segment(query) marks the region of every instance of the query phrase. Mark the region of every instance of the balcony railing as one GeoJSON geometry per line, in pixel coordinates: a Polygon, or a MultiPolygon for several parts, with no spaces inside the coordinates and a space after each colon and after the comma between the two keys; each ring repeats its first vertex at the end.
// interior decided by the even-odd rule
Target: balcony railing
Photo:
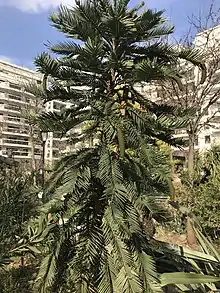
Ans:
{"type": "Polygon", "coordinates": [[[15,89],[20,91],[22,88],[21,86],[16,84],[11,83],[9,84],[10,88],[15,89]]]}
{"type": "Polygon", "coordinates": [[[3,142],[3,144],[11,144],[24,145],[28,145],[29,144],[28,141],[19,140],[9,139],[4,139],[3,142]]]}
{"type": "Polygon", "coordinates": [[[12,95],[8,95],[8,98],[12,100],[21,101],[22,101],[22,98],[18,96],[12,95]]]}
{"type": "Polygon", "coordinates": [[[20,118],[14,117],[6,117],[7,121],[19,122],[22,120],[20,118]]]}
{"type": "Polygon", "coordinates": [[[16,106],[12,105],[5,105],[4,108],[6,110],[10,110],[14,111],[19,112],[21,111],[21,107],[16,106]]]}
{"type": "Polygon", "coordinates": [[[183,129],[179,130],[176,130],[175,133],[176,135],[181,134],[186,134],[186,130],[181,130],[183,129]]]}
{"type": "Polygon", "coordinates": [[[28,130],[15,128],[3,128],[3,130],[1,131],[5,132],[14,133],[23,134],[27,134],[28,135],[29,134],[28,130]]]}

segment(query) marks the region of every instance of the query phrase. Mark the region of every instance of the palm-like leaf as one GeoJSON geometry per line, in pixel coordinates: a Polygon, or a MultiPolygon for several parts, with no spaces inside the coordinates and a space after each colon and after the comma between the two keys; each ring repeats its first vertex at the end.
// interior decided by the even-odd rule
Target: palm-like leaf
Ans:
{"type": "MultiPolygon", "coordinates": [[[[148,200],[161,194],[169,195],[168,183],[170,171],[163,156],[157,148],[156,143],[160,139],[170,144],[179,145],[173,138],[173,131],[185,124],[183,117],[177,117],[177,109],[156,105],[136,90],[137,83],[155,82],[159,80],[173,80],[181,86],[180,75],[174,70],[181,57],[201,67],[197,53],[190,50],[180,51],[163,42],[163,37],[173,32],[173,27],[166,26],[166,20],[162,17],[163,11],[155,12],[151,10],[140,11],[142,5],[133,9],[128,8],[129,1],[124,0],[112,1],[108,0],[76,1],[75,8],[60,7],[57,13],[51,14],[51,20],[56,28],[74,40],[50,46],[52,52],[62,56],[56,59],[45,53],[36,58],[37,69],[45,75],[43,90],[36,92],[46,101],[56,99],[73,102],[72,108],[64,110],[61,114],[44,114],[41,124],[43,129],[69,135],[73,141],[82,141],[93,136],[100,142],[90,148],[84,148],[63,158],[58,164],[46,194],[48,201],[43,210],[52,214],[48,224],[55,226],[46,235],[48,253],[40,270],[41,283],[40,288],[51,290],[60,289],[58,280],[62,280],[74,292],[92,293],[117,292],[131,293],[155,291],[160,290],[159,277],[156,271],[155,259],[158,254],[150,241],[150,236],[144,228],[143,218],[158,210],[148,200]],[[78,134],[75,130],[83,125],[87,125],[78,134]],[[68,242],[69,250],[66,254],[66,243],[68,242]],[[60,265],[61,259],[65,259],[64,264],[60,265]]],[[[177,252],[173,267],[179,272],[187,260],[181,262],[177,252]]],[[[168,256],[173,253],[168,249],[168,256]]]]}

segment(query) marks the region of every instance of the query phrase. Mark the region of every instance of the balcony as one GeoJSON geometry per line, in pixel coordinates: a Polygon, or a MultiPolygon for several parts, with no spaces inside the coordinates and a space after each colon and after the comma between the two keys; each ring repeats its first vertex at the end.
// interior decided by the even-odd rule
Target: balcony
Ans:
{"type": "MultiPolygon", "coordinates": [[[[28,155],[28,153],[21,153],[23,152],[19,153],[20,152],[16,153],[18,152],[13,152],[12,156],[16,159],[17,158],[26,158],[28,155]]],[[[2,154],[3,156],[8,157],[8,155],[7,151],[3,151],[2,154]]],[[[29,158],[31,158],[30,156],[29,158]]]]}
{"type": "Polygon", "coordinates": [[[28,147],[32,147],[28,145],[30,144],[28,143],[30,142],[21,140],[9,139],[3,139],[2,145],[6,146],[17,147],[23,147],[27,148],[28,147]]]}
{"type": "Polygon", "coordinates": [[[187,137],[188,135],[186,130],[176,130],[174,136],[174,137],[179,138],[183,137],[187,137]]]}
{"type": "Polygon", "coordinates": [[[21,119],[19,117],[15,116],[7,116],[9,117],[5,117],[5,120],[9,122],[19,122],[19,125],[21,123],[21,119]]]}
{"type": "Polygon", "coordinates": [[[8,94],[0,93],[0,100],[3,101],[7,101],[11,102],[10,101],[17,104],[18,103],[25,105],[29,104],[26,102],[28,101],[24,101],[21,96],[14,95],[8,94]]]}
{"type": "Polygon", "coordinates": [[[28,102],[22,99],[23,98],[18,96],[12,95],[8,95],[8,100],[13,102],[18,103],[25,105],[29,104],[28,103],[28,102]]]}
{"type": "Polygon", "coordinates": [[[66,103],[63,103],[59,101],[54,101],[53,104],[53,111],[59,112],[66,108],[66,103]]]}
{"type": "Polygon", "coordinates": [[[179,129],[181,130],[177,130],[176,129],[175,134],[186,134],[186,130],[184,129],[179,129]]]}
{"type": "Polygon", "coordinates": [[[26,91],[24,91],[24,89],[20,86],[15,85],[13,88],[13,86],[8,84],[8,82],[0,82],[0,92],[2,93],[15,95],[15,96],[17,95],[18,96],[22,94],[22,96],[29,97],[33,97],[33,94],[30,93],[26,91]]]}
{"type": "Polygon", "coordinates": [[[7,126],[9,127],[5,127],[2,129],[2,133],[5,134],[11,135],[22,136],[20,135],[25,136],[29,136],[29,132],[28,129],[17,127],[7,126]]]}
{"type": "Polygon", "coordinates": [[[21,87],[18,88],[20,89],[16,88],[18,89],[10,87],[8,83],[4,82],[3,82],[1,83],[0,84],[0,92],[2,92],[12,94],[16,94],[14,95],[21,93],[21,87]]]}
{"type": "MultiPolygon", "coordinates": [[[[2,145],[6,146],[15,147],[19,147],[23,148],[23,147],[27,148],[31,148],[32,146],[33,145],[29,142],[28,138],[17,137],[14,139],[13,139],[9,137],[3,137],[2,141],[2,145]]],[[[35,146],[34,144],[36,150],[41,150],[42,148],[42,147],[39,143],[38,141],[38,145],[36,142],[35,144],[35,146]]],[[[12,133],[9,134],[12,135],[12,133]]]]}
{"type": "Polygon", "coordinates": [[[20,107],[15,104],[16,105],[10,104],[5,104],[1,102],[0,103],[0,110],[1,112],[14,114],[14,116],[16,115],[20,115],[21,113],[21,107],[20,107]]]}
{"type": "Polygon", "coordinates": [[[16,105],[10,104],[5,104],[4,107],[5,110],[10,110],[14,111],[19,112],[21,111],[21,107],[16,105]]]}
{"type": "Polygon", "coordinates": [[[28,140],[19,140],[15,138],[11,139],[10,138],[8,139],[4,139],[3,143],[14,143],[24,145],[28,145],[28,140]]]}

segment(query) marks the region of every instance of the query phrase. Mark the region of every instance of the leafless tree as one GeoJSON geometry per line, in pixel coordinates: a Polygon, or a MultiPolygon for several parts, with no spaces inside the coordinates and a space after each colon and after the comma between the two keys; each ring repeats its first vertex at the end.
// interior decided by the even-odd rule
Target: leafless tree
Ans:
{"type": "Polygon", "coordinates": [[[175,83],[163,84],[157,87],[157,98],[163,103],[174,105],[174,104],[184,109],[190,108],[193,109],[193,115],[189,116],[189,122],[186,131],[188,139],[188,169],[190,174],[192,174],[194,169],[195,143],[201,131],[210,127],[217,127],[219,122],[217,113],[220,111],[220,104],[217,103],[220,99],[220,25],[220,8],[216,9],[214,1],[213,1],[205,18],[200,15],[198,17],[194,15],[188,19],[190,28],[186,34],[178,43],[178,46],[193,47],[199,50],[206,66],[207,74],[206,80],[203,84],[199,83],[201,73],[202,72],[186,62],[179,63],[179,70],[183,77],[182,80],[182,90],[175,83]]]}

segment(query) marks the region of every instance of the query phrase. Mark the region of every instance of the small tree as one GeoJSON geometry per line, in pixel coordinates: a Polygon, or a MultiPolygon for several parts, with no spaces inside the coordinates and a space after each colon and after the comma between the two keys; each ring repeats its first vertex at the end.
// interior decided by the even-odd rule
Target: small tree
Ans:
{"type": "Polygon", "coordinates": [[[196,159],[196,166],[194,172],[194,176],[196,179],[194,184],[192,184],[192,180],[185,174],[182,179],[183,187],[184,192],[180,194],[178,199],[181,204],[186,207],[195,214],[200,223],[203,227],[207,234],[216,240],[219,239],[220,231],[220,193],[219,189],[220,181],[220,145],[213,145],[211,149],[204,152],[199,155],[196,159]]]}
{"type": "MultiPolygon", "coordinates": [[[[74,105],[60,114],[50,113],[43,116],[46,128],[51,131],[58,130],[62,133],[68,133],[85,123],[92,122],[78,134],[75,141],[83,141],[95,134],[99,143],[66,156],[59,162],[48,191],[50,200],[43,209],[49,214],[48,222],[42,229],[41,235],[46,242],[45,249],[46,254],[39,271],[38,279],[40,292],[57,292],[62,291],[111,293],[119,292],[128,293],[144,292],[161,290],[154,259],[158,260],[157,265],[162,272],[168,268],[163,256],[157,257],[158,249],[150,241],[150,234],[144,229],[143,216],[155,213],[148,199],[156,198],[160,195],[169,193],[167,181],[170,177],[170,168],[167,168],[166,156],[158,152],[156,143],[160,140],[170,144],[177,144],[173,137],[173,131],[184,123],[171,107],[160,107],[138,92],[136,88],[138,84],[164,80],[172,80],[180,83],[178,74],[174,69],[180,58],[185,59],[203,68],[198,51],[188,50],[177,50],[166,43],[163,37],[172,33],[174,27],[167,27],[162,11],[142,10],[142,4],[132,9],[128,7],[129,1],[92,0],[94,1],[77,1],[74,8],[60,7],[57,13],[52,14],[51,19],[56,28],[72,39],[50,47],[51,51],[60,57],[55,58],[44,52],[35,61],[38,70],[44,74],[44,88],[32,89],[47,101],[55,99],[70,100],[74,105]]],[[[173,261],[172,271],[184,270],[182,266],[173,261]]]]}
{"type": "MultiPolygon", "coordinates": [[[[38,166],[37,161],[41,163],[42,158],[37,160],[36,159],[36,150],[37,152],[36,146],[42,144],[40,131],[40,127],[39,116],[43,111],[43,104],[41,98],[38,97],[33,95],[29,95],[31,96],[24,98],[26,103],[24,107],[22,108],[21,113],[21,117],[24,121],[23,126],[23,130],[26,131],[29,136],[29,141],[31,145],[31,169],[33,176],[34,182],[36,185],[36,173],[40,166],[38,166]]],[[[40,150],[38,154],[42,152],[41,150],[40,150]]]]}
{"type": "Polygon", "coordinates": [[[38,199],[35,192],[34,196],[30,194],[31,190],[32,181],[30,176],[23,174],[23,170],[13,165],[8,168],[0,171],[0,220],[1,224],[0,235],[0,255],[6,254],[17,244],[17,240],[22,237],[25,230],[25,225],[30,218],[34,218],[37,213],[38,199]]]}
{"type": "Polygon", "coordinates": [[[201,17],[197,18],[194,16],[189,20],[190,24],[190,31],[182,38],[178,44],[178,48],[185,47],[190,47],[200,49],[203,53],[203,59],[205,62],[207,70],[207,74],[205,82],[203,84],[199,84],[200,74],[192,65],[187,62],[180,62],[177,69],[183,74],[183,85],[180,89],[174,82],[163,84],[158,89],[158,99],[164,103],[177,105],[182,109],[193,108],[193,115],[188,117],[189,121],[186,131],[188,138],[188,169],[190,174],[193,174],[194,164],[194,159],[195,145],[199,134],[205,129],[216,126],[219,120],[215,117],[219,110],[216,104],[219,99],[220,93],[219,79],[220,49],[220,39],[218,36],[220,28],[215,26],[219,24],[220,10],[214,11],[214,3],[210,7],[209,13],[205,19],[201,17]]]}

